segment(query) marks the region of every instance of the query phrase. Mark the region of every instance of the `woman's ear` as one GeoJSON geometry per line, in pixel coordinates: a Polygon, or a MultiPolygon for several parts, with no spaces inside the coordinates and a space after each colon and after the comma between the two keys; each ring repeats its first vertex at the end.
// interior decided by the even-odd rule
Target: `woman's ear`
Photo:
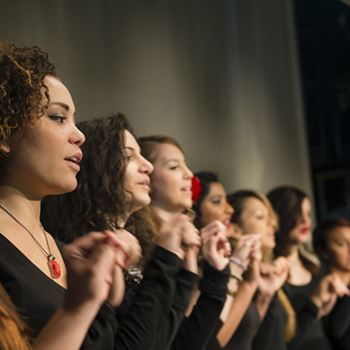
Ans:
{"type": "Polygon", "coordinates": [[[1,145],[0,143],[0,151],[1,151],[5,154],[11,153],[10,152],[10,146],[6,144],[2,143],[1,145]]]}

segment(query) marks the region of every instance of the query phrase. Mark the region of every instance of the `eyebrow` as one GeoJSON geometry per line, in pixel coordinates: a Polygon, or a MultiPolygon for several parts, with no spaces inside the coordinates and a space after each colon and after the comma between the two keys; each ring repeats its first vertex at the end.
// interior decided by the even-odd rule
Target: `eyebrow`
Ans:
{"type": "Polygon", "coordinates": [[[170,159],[165,162],[166,164],[172,161],[182,162],[181,161],[180,159],[173,158],[175,159],[170,159]]]}
{"type": "Polygon", "coordinates": [[[67,104],[60,102],[52,102],[51,101],[50,106],[53,105],[57,105],[63,108],[67,111],[69,111],[70,108],[69,107],[67,104]]]}
{"type": "Polygon", "coordinates": [[[132,151],[135,151],[135,149],[131,147],[125,146],[124,149],[132,151]]]}
{"type": "MultiPolygon", "coordinates": [[[[70,107],[66,104],[62,102],[51,102],[49,105],[49,106],[54,105],[56,105],[64,109],[68,112],[70,109],[70,107]]],[[[76,113],[77,112],[74,112],[74,117],[76,113]]]]}

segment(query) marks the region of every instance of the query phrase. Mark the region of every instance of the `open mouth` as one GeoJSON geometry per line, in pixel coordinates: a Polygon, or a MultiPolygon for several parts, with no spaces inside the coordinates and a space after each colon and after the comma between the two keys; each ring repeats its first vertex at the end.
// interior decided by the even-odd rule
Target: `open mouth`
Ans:
{"type": "Polygon", "coordinates": [[[181,187],[181,191],[188,193],[190,193],[192,196],[192,190],[191,192],[192,186],[187,186],[182,188],[181,187]]]}
{"type": "Polygon", "coordinates": [[[138,183],[138,185],[139,185],[147,189],[148,191],[150,187],[150,181],[149,179],[145,179],[145,180],[138,183]]]}
{"type": "Polygon", "coordinates": [[[78,171],[80,170],[80,166],[77,164],[81,161],[82,157],[82,153],[78,153],[70,157],[66,158],[65,157],[65,161],[69,162],[76,171],[78,171]]]}
{"type": "Polygon", "coordinates": [[[232,227],[231,218],[230,216],[230,218],[226,218],[226,219],[222,221],[223,223],[227,228],[232,227]]]}

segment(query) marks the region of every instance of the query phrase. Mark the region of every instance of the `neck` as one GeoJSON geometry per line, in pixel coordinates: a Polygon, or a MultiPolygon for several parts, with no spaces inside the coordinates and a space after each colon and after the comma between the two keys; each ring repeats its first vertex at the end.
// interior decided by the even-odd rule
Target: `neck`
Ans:
{"type": "Polygon", "coordinates": [[[330,269],[331,273],[336,273],[344,284],[347,286],[349,285],[350,281],[350,272],[342,270],[334,266],[330,266],[330,269]]]}
{"type": "Polygon", "coordinates": [[[293,266],[293,263],[299,263],[300,261],[299,253],[298,249],[298,245],[292,245],[289,247],[290,253],[287,257],[289,257],[291,263],[293,266]]]}
{"type": "Polygon", "coordinates": [[[151,204],[152,207],[156,213],[162,220],[167,222],[168,221],[172,219],[181,213],[183,211],[169,211],[162,208],[158,206],[151,204]]]}
{"type": "MultiPolygon", "coordinates": [[[[37,227],[40,220],[40,208],[41,200],[33,200],[28,198],[21,192],[12,187],[8,186],[0,186],[0,203],[18,219],[30,229],[32,227],[37,227]]],[[[9,215],[4,210],[0,208],[0,220],[5,217],[8,219],[9,215]]]]}

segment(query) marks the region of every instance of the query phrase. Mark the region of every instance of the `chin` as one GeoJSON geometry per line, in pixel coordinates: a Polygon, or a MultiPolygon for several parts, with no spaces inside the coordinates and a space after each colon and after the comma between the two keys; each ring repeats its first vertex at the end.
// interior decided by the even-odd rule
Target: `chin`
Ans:
{"type": "Polygon", "coordinates": [[[300,237],[299,236],[298,243],[304,244],[308,242],[308,235],[300,237]]]}
{"type": "Polygon", "coordinates": [[[75,179],[76,180],[69,182],[71,183],[67,183],[60,185],[56,186],[52,186],[52,190],[46,195],[59,195],[67,193],[69,193],[75,190],[77,186],[77,180],[75,179]]]}
{"type": "Polygon", "coordinates": [[[192,208],[193,203],[191,199],[186,201],[185,201],[182,203],[180,204],[182,205],[184,209],[192,208]]]}
{"type": "Polygon", "coordinates": [[[276,245],[275,241],[271,242],[268,242],[267,247],[269,249],[274,249],[276,245]]]}
{"type": "Polygon", "coordinates": [[[151,198],[147,195],[148,196],[138,198],[134,198],[134,202],[133,207],[134,205],[135,210],[132,211],[135,211],[140,210],[142,208],[150,204],[151,202],[151,198]]]}

